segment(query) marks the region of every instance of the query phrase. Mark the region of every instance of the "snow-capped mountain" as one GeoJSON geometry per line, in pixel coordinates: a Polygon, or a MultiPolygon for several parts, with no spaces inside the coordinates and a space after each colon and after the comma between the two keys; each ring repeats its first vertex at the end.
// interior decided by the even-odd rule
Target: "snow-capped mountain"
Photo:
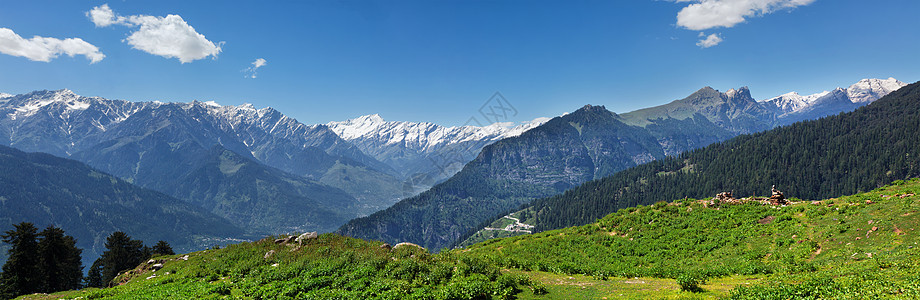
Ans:
{"type": "Polygon", "coordinates": [[[505,138],[516,136],[549,120],[549,118],[540,118],[521,124],[507,123],[497,123],[486,126],[459,126],[447,127],[427,122],[414,122],[386,121],[376,113],[340,122],[332,122],[325,124],[336,134],[355,145],[364,152],[400,171],[401,175],[423,181],[419,183],[433,183],[457,173],[462,166],[475,157],[484,146],[505,138]]]}
{"type": "Polygon", "coordinates": [[[69,90],[40,91],[4,98],[0,102],[0,140],[3,144],[31,152],[44,152],[75,159],[144,187],[161,191],[181,199],[191,199],[193,195],[176,195],[170,186],[176,179],[196,171],[198,164],[214,153],[215,146],[232,151],[242,157],[329,186],[341,189],[360,201],[360,213],[370,213],[385,207],[410,193],[404,191],[402,182],[388,166],[365,154],[324,126],[305,125],[271,108],[257,109],[250,105],[222,106],[212,102],[169,103],[157,102],[135,102],[80,96],[69,90]]]}
{"type": "Polygon", "coordinates": [[[848,95],[853,103],[872,102],[888,94],[889,93],[907,85],[907,84],[890,77],[890,78],[884,80],[878,79],[863,79],[846,89],[848,95]]]}
{"type": "Polygon", "coordinates": [[[852,110],[858,107],[874,101],[902,87],[908,85],[891,77],[887,79],[863,79],[845,89],[839,88],[810,95],[803,96],[793,92],[761,101],[763,105],[776,111],[778,120],[782,120],[781,124],[787,124],[802,120],[819,118],[831,114],[852,110]]]}

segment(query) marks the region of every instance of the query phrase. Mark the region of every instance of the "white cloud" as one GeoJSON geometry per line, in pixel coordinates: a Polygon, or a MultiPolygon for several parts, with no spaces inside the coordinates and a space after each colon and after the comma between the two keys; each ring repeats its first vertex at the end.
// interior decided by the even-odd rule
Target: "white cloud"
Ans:
{"type": "Polygon", "coordinates": [[[210,57],[216,58],[222,50],[223,42],[215,44],[199,33],[180,16],[171,14],[164,17],[141,15],[125,16],[118,16],[105,4],[94,8],[86,14],[97,27],[104,27],[114,24],[134,27],[139,26],[139,28],[130,34],[125,41],[134,48],[148,53],[168,58],[177,58],[182,63],[188,63],[193,61],[210,57]]]}
{"type": "Polygon", "coordinates": [[[33,61],[49,62],[60,55],[65,54],[71,57],[78,55],[83,55],[93,63],[101,61],[105,56],[97,47],[79,38],[68,38],[63,40],[55,38],[35,36],[28,40],[21,37],[12,30],[8,28],[0,28],[0,52],[9,55],[23,57],[33,61]]]}
{"type": "Polygon", "coordinates": [[[257,59],[251,63],[251,66],[243,70],[243,71],[247,73],[247,77],[252,78],[256,78],[257,76],[257,72],[256,74],[257,69],[267,64],[267,61],[263,58],[259,58],[257,59]]]}
{"type": "MultiPolygon", "coordinates": [[[[702,48],[707,48],[715,46],[722,42],[724,40],[717,34],[711,34],[702,39],[701,39],[695,44],[698,46],[702,48]]],[[[700,36],[701,37],[706,36],[701,31],[700,36]]]]}
{"type": "Polygon", "coordinates": [[[103,5],[95,7],[90,11],[86,13],[86,16],[89,17],[96,27],[106,27],[113,24],[128,25],[126,22],[126,18],[121,16],[116,16],[115,14],[107,4],[103,4],[103,5]]]}
{"type": "Polygon", "coordinates": [[[749,17],[762,15],[771,13],[781,9],[793,8],[813,3],[816,0],[677,0],[674,2],[694,2],[680,11],[677,16],[677,25],[691,30],[705,30],[720,27],[732,27],[737,24],[743,22],[749,17]]]}

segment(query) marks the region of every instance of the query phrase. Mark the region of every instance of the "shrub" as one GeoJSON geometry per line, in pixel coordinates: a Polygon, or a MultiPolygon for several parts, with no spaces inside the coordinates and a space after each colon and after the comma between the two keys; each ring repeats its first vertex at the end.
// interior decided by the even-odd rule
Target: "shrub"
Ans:
{"type": "Polygon", "coordinates": [[[679,275],[676,279],[677,282],[680,286],[682,291],[695,292],[701,292],[702,290],[699,285],[706,284],[706,278],[702,275],[698,273],[688,273],[690,272],[679,275]]]}

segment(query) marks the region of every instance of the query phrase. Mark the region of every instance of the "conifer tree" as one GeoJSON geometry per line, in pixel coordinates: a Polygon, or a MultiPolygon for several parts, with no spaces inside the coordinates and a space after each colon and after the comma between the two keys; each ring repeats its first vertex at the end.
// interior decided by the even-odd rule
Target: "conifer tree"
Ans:
{"type": "Polygon", "coordinates": [[[165,241],[160,240],[156,243],[152,249],[152,254],[153,256],[164,255],[174,255],[175,253],[174,251],[169,244],[165,241]]]}
{"type": "Polygon", "coordinates": [[[101,276],[102,282],[107,283],[116,277],[119,272],[131,269],[137,266],[145,259],[149,257],[145,252],[143,242],[139,240],[133,240],[124,232],[118,231],[111,234],[106,240],[105,246],[107,250],[100,257],[102,268],[101,276]]]}
{"type": "Polygon", "coordinates": [[[102,262],[101,258],[96,260],[95,260],[88,272],[87,276],[84,279],[84,287],[95,287],[99,288],[104,287],[104,282],[102,279],[102,262]]]}
{"type": "Polygon", "coordinates": [[[32,223],[25,222],[14,225],[14,229],[7,231],[1,237],[3,242],[12,246],[8,251],[8,259],[2,268],[3,272],[0,278],[0,298],[6,299],[15,297],[19,295],[38,292],[41,284],[40,275],[36,267],[39,262],[37,236],[37,229],[32,223]]]}
{"type": "Polygon", "coordinates": [[[81,288],[82,268],[81,258],[82,250],[76,247],[76,241],[73,237],[65,235],[63,229],[52,226],[50,226],[38,234],[39,240],[37,245],[39,254],[38,261],[38,268],[42,283],[40,289],[43,292],[54,292],[81,288]]]}

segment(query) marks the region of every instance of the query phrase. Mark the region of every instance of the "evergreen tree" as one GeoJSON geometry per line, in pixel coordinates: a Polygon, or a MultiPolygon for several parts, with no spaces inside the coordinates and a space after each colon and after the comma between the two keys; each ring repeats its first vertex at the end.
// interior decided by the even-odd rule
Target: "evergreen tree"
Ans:
{"type": "Polygon", "coordinates": [[[12,298],[24,294],[29,294],[38,292],[41,284],[40,275],[36,267],[39,261],[37,237],[37,229],[32,223],[25,222],[15,225],[13,230],[6,231],[1,237],[3,242],[12,245],[8,252],[8,259],[2,268],[3,272],[0,278],[0,298],[12,298]]]}
{"type": "Polygon", "coordinates": [[[174,251],[169,244],[165,241],[160,240],[156,243],[152,249],[152,256],[167,255],[174,255],[175,253],[174,251]]]}
{"type": "Polygon", "coordinates": [[[149,257],[145,254],[143,242],[139,240],[133,240],[124,232],[118,231],[111,234],[106,240],[105,246],[107,250],[101,256],[102,271],[101,276],[102,282],[107,283],[116,277],[119,272],[131,269],[137,266],[145,259],[149,257]]]}
{"type": "Polygon", "coordinates": [[[82,266],[81,259],[82,249],[75,247],[76,241],[73,237],[65,235],[63,229],[52,226],[50,226],[38,234],[40,239],[37,245],[39,254],[38,261],[38,269],[40,273],[42,283],[40,289],[43,292],[54,292],[81,288],[82,270],[82,266]]]}
{"type": "Polygon", "coordinates": [[[90,268],[86,278],[84,278],[84,287],[95,287],[99,288],[104,287],[104,282],[102,279],[102,262],[101,258],[95,261],[90,268]]]}

